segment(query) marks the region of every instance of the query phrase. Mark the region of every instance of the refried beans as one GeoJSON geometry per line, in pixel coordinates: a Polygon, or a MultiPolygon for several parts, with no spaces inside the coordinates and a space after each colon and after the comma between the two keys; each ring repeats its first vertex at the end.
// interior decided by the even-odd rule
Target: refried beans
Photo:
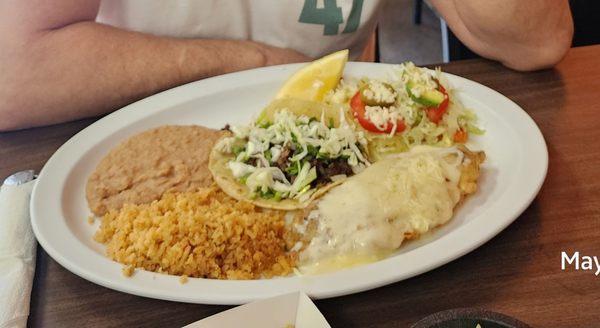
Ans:
{"type": "Polygon", "coordinates": [[[86,187],[86,197],[90,208],[95,215],[101,216],[112,210],[119,210],[125,203],[134,204],[149,203],[160,198],[165,192],[179,192],[194,191],[201,187],[207,187],[211,185],[213,180],[208,167],[208,158],[213,145],[223,132],[199,126],[162,126],[141,133],[129,138],[110,151],[101,161],[89,178],[86,187]]]}

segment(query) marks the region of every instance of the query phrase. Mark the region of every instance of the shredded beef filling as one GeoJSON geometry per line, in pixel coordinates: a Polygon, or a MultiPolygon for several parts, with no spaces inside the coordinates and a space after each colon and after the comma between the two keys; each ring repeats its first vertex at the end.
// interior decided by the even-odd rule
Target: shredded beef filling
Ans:
{"type": "Polygon", "coordinates": [[[280,169],[285,173],[286,169],[290,164],[289,158],[291,157],[292,153],[292,152],[289,147],[285,146],[283,148],[279,157],[275,164],[280,169]]]}
{"type": "Polygon", "coordinates": [[[330,161],[326,161],[312,160],[311,165],[315,166],[317,171],[317,179],[310,184],[314,187],[331,182],[332,182],[331,177],[334,176],[343,174],[347,176],[354,175],[351,167],[344,158],[337,158],[330,161]]]}
{"type": "MultiPolygon", "coordinates": [[[[350,176],[354,174],[351,167],[347,162],[347,158],[341,157],[334,159],[318,159],[313,156],[315,155],[307,155],[306,160],[309,160],[311,166],[315,167],[317,172],[317,178],[311,182],[311,187],[317,187],[332,182],[331,176],[342,175],[350,176]]],[[[289,181],[293,183],[297,176],[297,174],[291,174],[289,169],[291,165],[296,165],[289,160],[296,154],[296,151],[288,146],[283,147],[279,158],[273,164],[281,170],[289,181]]],[[[246,163],[250,165],[257,166],[258,162],[258,158],[250,158],[246,163]]]]}

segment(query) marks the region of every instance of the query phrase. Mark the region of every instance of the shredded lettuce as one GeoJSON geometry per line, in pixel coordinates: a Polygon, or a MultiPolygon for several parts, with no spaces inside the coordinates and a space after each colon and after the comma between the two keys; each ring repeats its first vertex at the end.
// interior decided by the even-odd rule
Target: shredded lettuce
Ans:
{"type": "MultiPolygon", "coordinates": [[[[317,176],[316,169],[315,167],[311,167],[310,163],[306,162],[303,165],[294,182],[290,188],[298,194],[301,194],[303,189],[308,186],[308,188],[312,181],[316,180],[317,176]]],[[[303,190],[305,191],[309,189],[303,190]]]]}
{"type": "MultiPolygon", "coordinates": [[[[349,102],[354,93],[362,86],[375,79],[365,78],[358,80],[346,79],[334,91],[326,95],[324,102],[332,104],[341,104],[345,106],[347,115],[357,131],[363,131],[368,142],[369,155],[371,159],[378,160],[389,154],[406,151],[417,145],[425,145],[445,147],[453,145],[455,133],[459,130],[466,131],[470,134],[479,135],[486,132],[477,125],[477,117],[474,112],[464,107],[460,100],[439,68],[435,70],[418,67],[409,62],[397,66],[387,79],[377,79],[393,87],[397,95],[396,104],[380,108],[381,113],[372,113],[371,117],[386,121],[388,117],[397,117],[402,119],[406,126],[404,132],[386,134],[369,132],[362,128],[353,117],[349,102]],[[411,98],[406,89],[407,81],[416,81],[419,85],[429,88],[437,88],[437,83],[444,87],[449,95],[450,101],[446,111],[442,118],[437,124],[430,121],[426,114],[427,106],[417,103],[411,98]]],[[[372,112],[379,108],[366,108],[372,112]]]]}

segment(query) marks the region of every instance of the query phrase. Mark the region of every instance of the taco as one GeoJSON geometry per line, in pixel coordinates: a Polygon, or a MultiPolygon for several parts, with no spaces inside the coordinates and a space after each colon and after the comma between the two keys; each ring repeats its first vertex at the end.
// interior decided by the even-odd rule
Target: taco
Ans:
{"type": "Polygon", "coordinates": [[[328,93],[324,100],[325,103],[344,106],[349,117],[349,121],[357,131],[363,131],[368,142],[369,159],[374,162],[421,145],[448,147],[459,144],[464,144],[472,135],[480,135],[485,132],[478,127],[476,114],[463,105],[457,91],[440,71],[416,66],[412,63],[408,62],[397,66],[387,78],[376,78],[346,79],[340,82],[334,91],[328,93]]]}
{"type": "Polygon", "coordinates": [[[231,127],[229,133],[218,141],[210,154],[209,167],[214,179],[224,192],[237,199],[251,202],[258,206],[277,209],[291,210],[306,207],[311,201],[324,193],[333,186],[340,183],[347,177],[358,173],[370,164],[365,153],[367,143],[362,132],[355,132],[347,122],[342,109],[321,103],[287,98],[275,101],[265,109],[256,121],[248,125],[231,127]]]}

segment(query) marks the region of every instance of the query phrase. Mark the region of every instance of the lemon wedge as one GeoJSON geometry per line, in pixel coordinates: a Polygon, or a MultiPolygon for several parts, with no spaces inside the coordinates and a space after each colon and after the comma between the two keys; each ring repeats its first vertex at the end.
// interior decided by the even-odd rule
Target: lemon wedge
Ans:
{"type": "Polygon", "coordinates": [[[310,101],[322,101],[326,93],[336,87],[343,73],[344,68],[348,58],[349,51],[346,49],[328,55],[314,61],[293,74],[285,83],[274,99],[291,98],[295,98],[310,101]]]}

